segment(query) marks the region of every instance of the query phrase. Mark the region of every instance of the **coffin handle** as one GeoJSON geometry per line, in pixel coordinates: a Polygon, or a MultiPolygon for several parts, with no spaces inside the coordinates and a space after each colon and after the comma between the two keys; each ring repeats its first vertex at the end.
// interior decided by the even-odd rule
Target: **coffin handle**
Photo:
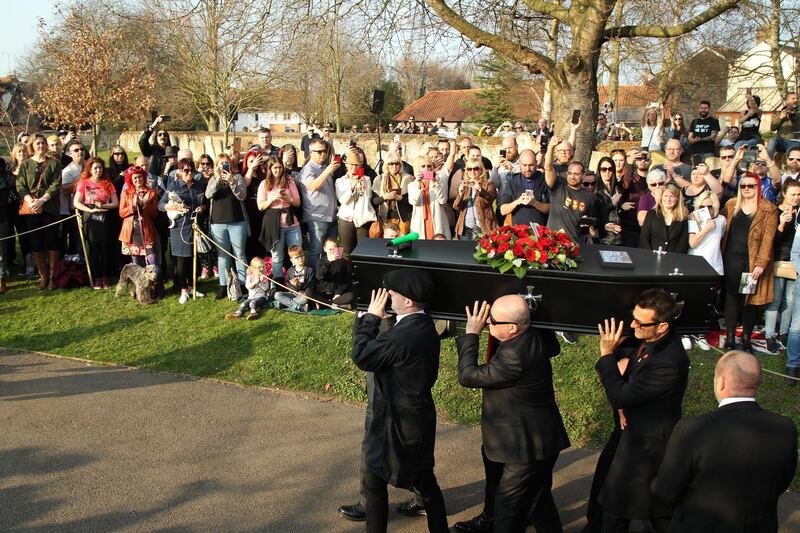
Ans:
{"type": "Polygon", "coordinates": [[[526,286],[527,294],[519,294],[527,303],[529,308],[531,312],[535,311],[542,300],[542,294],[534,295],[533,292],[535,286],[526,286]]]}

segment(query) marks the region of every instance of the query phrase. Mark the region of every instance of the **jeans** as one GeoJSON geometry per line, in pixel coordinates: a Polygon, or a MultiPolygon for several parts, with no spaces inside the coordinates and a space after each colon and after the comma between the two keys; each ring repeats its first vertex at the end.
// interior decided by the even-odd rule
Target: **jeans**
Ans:
{"type": "Polygon", "coordinates": [[[251,312],[254,312],[258,310],[258,308],[266,306],[267,300],[265,297],[261,297],[252,299],[248,298],[241,303],[236,313],[243,314],[246,310],[250,309],[251,312]]]}
{"type": "Polygon", "coordinates": [[[775,152],[788,153],[790,149],[800,147],[800,142],[788,140],[782,137],[776,135],[770,139],[767,147],[770,158],[774,158],[775,152]]]}
{"type": "Polygon", "coordinates": [[[800,283],[795,283],[794,288],[791,318],[788,336],[787,357],[786,367],[790,368],[800,368],[800,294],[797,293],[800,291],[800,283]]]}
{"type": "Polygon", "coordinates": [[[747,146],[754,147],[761,143],[760,142],[759,139],[748,139],[750,140],[738,141],[734,144],[734,148],[737,150],[742,146],[747,146]]]}
{"type": "Polygon", "coordinates": [[[271,252],[272,262],[272,274],[273,278],[283,278],[282,269],[286,251],[289,246],[302,246],[302,236],[300,226],[298,225],[293,227],[282,227],[280,231],[280,238],[275,244],[271,252]]]}
{"type": "Polygon", "coordinates": [[[221,249],[218,253],[219,284],[224,287],[227,287],[228,271],[231,266],[232,259],[225,251],[231,252],[238,260],[235,266],[239,283],[244,286],[246,276],[246,268],[247,262],[245,256],[245,248],[248,230],[248,226],[246,221],[236,222],[238,223],[215,224],[211,223],[211,236],[221,249]]]}
{"type": "Polygon", "coordinates": [[[322,251],[324,240],[329,237],[336,237],[338,227],[336,222],[306,221],[309,242],[308,259],[308,264],[312,267],[316,269],[316,263],[322,251]]]}
{"type": "Polygon", "coordinates": [[[285,292],[276,292],[274,296],[275,300],[284,307],[296,310],[300,310],[300,307],[308,303],[308,298],[303,295],[296,295],[293,293],[287,291],[285,292]]]}
{"type": "Polygon", "coordinates": [[[774,276],[774,297],[772,302],[766,307],[765,314],[765,336],[768,338],[774,338],[778,332],[782,334],[788,334],[792,314],[795,280],[788,279],[774,276]],[[777,328],[778,318],[780,315],[779,329],[777,328]]]}

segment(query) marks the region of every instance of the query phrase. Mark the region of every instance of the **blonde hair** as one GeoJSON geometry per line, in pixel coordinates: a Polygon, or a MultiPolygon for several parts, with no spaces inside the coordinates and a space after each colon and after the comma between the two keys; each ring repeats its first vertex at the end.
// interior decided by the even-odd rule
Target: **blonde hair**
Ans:
{"type": "Polygon", "coordinates": [[[25,143],[19,142],[12,147],[10,152],[10,156],[12,160],[12,164],[18,167],[21,163],[21,162],[30,157],[30,151],[28,147],[25,143]]]}
{"type": "Polygon", "coordinates": [[[259,274],[263,274],[265,269],[265,262],[263,258],[259,257],[253,257],[248,268],[247,269],[247,273],[251,275],[259,274]]]}
{"type": "Polygon", "coordinates": [[[718,196],[711,191],[707,190],[699,194],[695,199],[694,203],[695,207],[695,211],[700,208],[702,203],[707,199],[711,200],[712,204],[711,208],[712,208],[713,217],[718,216],[720,209],[720,204],[718,196]]]}
{"type": "Polygon", "coordinates": [[[735,199],[734,210],[734,216],[740,212],[742,208],[742,204],[744,200],[741,193],[741,181],[746,178],[755,180],[756,192],[754,199],[756,205],[756,209],[758,209],[761,193],[761,181],[758,175],[747,170],[740,179],[737,188],[737,195],[735,199]]]}
{"type": "Polygon", "coordinates": [[[683,195],[679,187],[672,182],[665,185],[664,189],[660,197],[657,199],[655,208],[658,214],[663,218],[665,217],[665,210],[663,206],[663,197],[665,193],[669,192],[675,195],[677,200],[676,205],[672,210],[672,216],[674,221],[683,221],[686,217],[686,210],[683,198],[683,195]]]}
{"type": "Polygon", "coordinates": [[[464,176],[469,178],[466,171],[467,167],[471,165],[480,167],[481,171],[480,175],[476,178],[480,181],[482,187],[486,188],[488,180],[488,174],[483,164],[482,157],[471,157],[465,161],[464,170],[464,176]]]}

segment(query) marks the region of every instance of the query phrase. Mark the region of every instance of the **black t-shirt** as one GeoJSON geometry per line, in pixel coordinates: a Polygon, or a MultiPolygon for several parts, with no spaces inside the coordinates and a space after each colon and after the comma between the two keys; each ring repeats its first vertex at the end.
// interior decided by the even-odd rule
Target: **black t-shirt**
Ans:
{"type": "Polygon", "coordinates": [[[739,141],[743,141],[755,139],[760,139],[759,131],[760,127],[761,119],[760,115],[755,115],[742,122],[740,126],[740,133],[737,140],[739,141]]]}
{"type": "MultiPolygon", "coordinates": [[[[784,231],[777,230],[775,235],[774,242],[774,252],[773,256],[775,261],[786,261],[790,260],[790,255],[796,231],[797,217],[796,213],[794,220],[784,225],[784,231]]],[[[780,216],[781,212],[780,210],[778,214],[780,216]]]]}
{"type": "Polygon", "coordinates": [[[583,216],[592,216],[595,198],[593,193],[585,189],[573,189],[569,187],[566,180],[557,178],[554,186],[550,189],[551,203],[547,226],[551,230],[558,231],[562,229],[568,234],[574,243],[579,244],[583,242],[579,225],[579,219],[583,216]]]}
{"type": "MultiPolygon", "coordinates": [[[[709,116],[705,118],[695,118],[691,123],[689,130],[696,137],[706,137],[710,135],[712,131],[720,132],[720,128],[719,121],[713,117],[709,116]]],[[[714,153],[715,149],[714,140],[710,140],[689,144],[689,154],[695,154],[714,153]]]]}
{"type": "Polygon", "coordinates": [[[738,214],[734,215],[726,244],[725,251],[726,256],[733,254],[740,255],[748,255],[748,241],[750,228],[753,218],[753,214],[749,215],[740,210],[738,214]]]}
{"type": "Polygon", "coordinates": [[[221,185],[216,191],[212,198],[211,222],[215,224],[223,224],[239,222],[245,220],[240,201],[234,195],[230,187],[226,185],[221,185]]]}

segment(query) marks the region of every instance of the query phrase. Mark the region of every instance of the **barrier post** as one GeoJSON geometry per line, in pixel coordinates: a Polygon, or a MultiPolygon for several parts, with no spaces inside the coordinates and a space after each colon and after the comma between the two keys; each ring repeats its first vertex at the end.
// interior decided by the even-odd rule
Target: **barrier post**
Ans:
{"type": "Polygon", "coordinates": [[[193,270],[192,293],[192,299],[196,301],[196,293],[197,271],[197,247],[198,229],[196,221],[193,224],[193,270]]]}
{"type": "Polygon", "coordinates": [[[83,230],[82,217],[80,213],[76,209],[76,220],[84,254],[84,258],[90,283],[90,286],[94,287],[93,277],[90,264],[88,252],[83,230]]]}

